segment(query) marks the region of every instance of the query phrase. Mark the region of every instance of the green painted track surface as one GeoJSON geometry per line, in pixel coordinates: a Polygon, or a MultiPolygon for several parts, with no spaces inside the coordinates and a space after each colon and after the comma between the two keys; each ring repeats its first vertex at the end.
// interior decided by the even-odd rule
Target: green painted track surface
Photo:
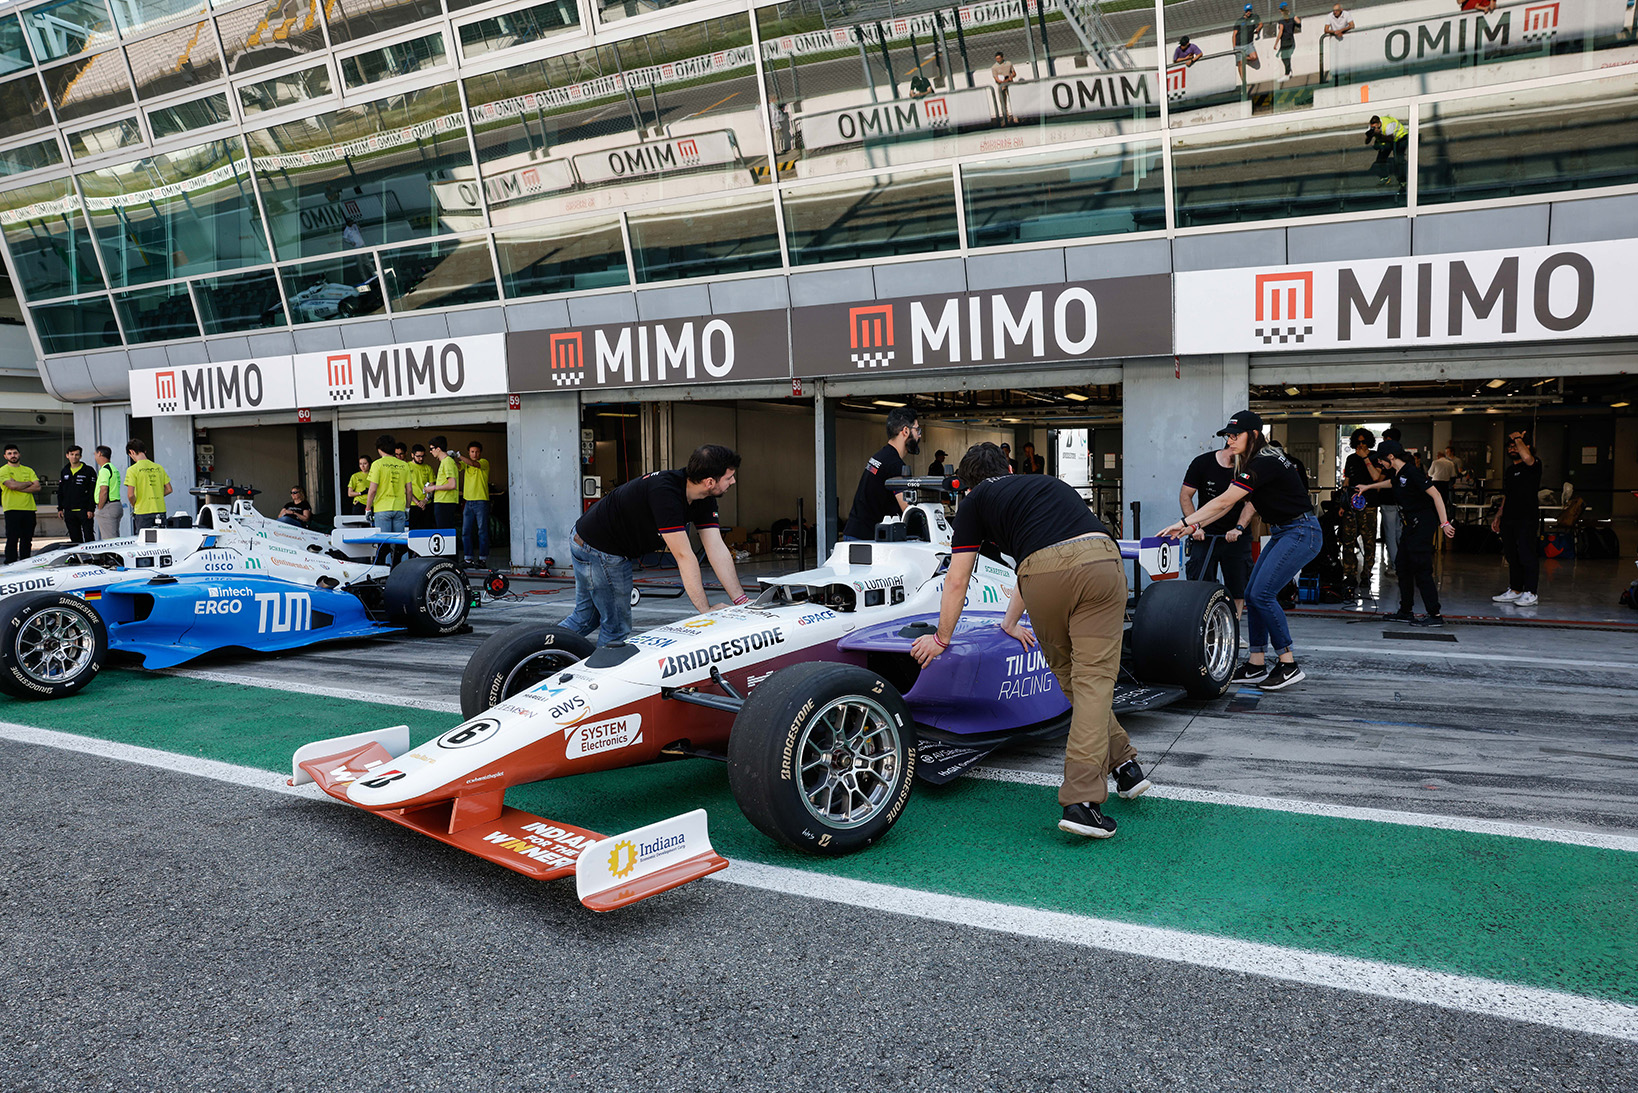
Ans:
{"type": "MultiPolygon", "coordinates": [[[[1055,789],[968,779],[938,789],[920,786],[892,834],[876,847],[844,859],[818,859],[780,849],[751,827],[731,800],[724,768],[706,761],[684,761],[519,787],[508,794],[508,804],[610,834],[696,807],[709,809],[714,843],[725,856],[907,888],[1411,966],[1638,1004],[1638,854],[1514,838],[1161,799],[1109,802],[1121,832],[1111,841],[1088,840],[1058,832],[1055,789]]],[[[440,733],[460,720],[448,714],[173,677],[112,670],[84,696],[51,704],[0,700],[0,720],[275,771],[287,771],[293,749],[312,740],[407,722],[416,743],[440,733]]],[[[381,821],[380,846],[415,837],[381,821]]],[[[498,868],[474,859],[473,869],[498,868]]]]}

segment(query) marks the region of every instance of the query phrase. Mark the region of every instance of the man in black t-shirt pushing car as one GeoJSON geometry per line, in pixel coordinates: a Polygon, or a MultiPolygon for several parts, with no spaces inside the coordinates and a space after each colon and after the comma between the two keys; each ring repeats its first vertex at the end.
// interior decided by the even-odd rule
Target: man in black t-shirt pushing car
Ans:
{"type": "Polygon", "coordinates": [[[1120,665],[1127,586],[1120,550],[1074,488],[1054,476],[1011,474],[1008,460],[996,445],[986,442],[969,448],[956,473],[968,493],[958,506],[952,531],[952,555],[945,580],[936,632],[916,639],[911,654],[924,667],[951,646],[979,551],[987,541],[1016,560],[1017,585],[1000,627],[1028,649],[1037,643],[1073,709],[1059,802],[1063,809],[1060,829],[1098,839],[1114,835],[1117,824],[1101,812],[1112,773],[1119,796],[1133,799],[1150,789],[1127,735],[1112,712],[1113,692],[1120,665]],[[1024,610],[1030,611],[1031,628],[1020,625],[1024,610]]]}
{"type": "Polygon", "coordinates": [[[700,613],[716,609],[706,598],[700,568],[688,539],[687,525],[695,526],[707,559],[734,605],[746,602],[732,559],[720,532],[717,501],[733,486],[741,459],[734,451],[720,445],[706,445],[695,450],[684,469],[653,472],[619,486],[587,511],[576,524],[571,553],[574,563],[576,600],[573,611],[560,625],[587,636],[601,626],[599,645],[621,644],[631,632],[632,563],[646,553],[667,547],[675,560],[684,591],[700,613]]]}

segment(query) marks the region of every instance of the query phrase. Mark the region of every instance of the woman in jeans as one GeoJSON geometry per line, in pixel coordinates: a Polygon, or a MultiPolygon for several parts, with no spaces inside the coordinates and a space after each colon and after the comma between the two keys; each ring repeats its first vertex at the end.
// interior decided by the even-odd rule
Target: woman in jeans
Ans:
{"type": "Polygon", "coordinates": [[[1266,690],[1279,690],[1305,678],[1292,653],[1290,630],[1276,597],[1320,550],[1324,539],[1301,472],[1292,458],[1266,441],[1260,416],[1248,410],[1237,413],[1217,435],[1228,437],[1227,447],[1236,457],[1240,469],[1225,492],[1159,534],[1167,538],[1181,538],[1249,500],[1272,534],[1253,568],[1246,591],[1246,612],[1250,633],[1249,660],[1233,672],[1231,682],[1255,684],[1266,690]],[[1279,659],[1271,669],[1265,662],[1265,649],[1271,639],[1279,659]]]}

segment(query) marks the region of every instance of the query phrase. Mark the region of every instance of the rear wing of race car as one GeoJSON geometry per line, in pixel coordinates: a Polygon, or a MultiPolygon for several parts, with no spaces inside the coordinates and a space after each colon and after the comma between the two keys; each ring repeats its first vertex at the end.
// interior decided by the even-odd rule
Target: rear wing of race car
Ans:
{"type": "Polygon", "coordinates": [[[1183,548],[1180,541],[1157,537],[1146,537],[1136,540],[1117,540],[1123,559],[1136,561],[1153,580],[1162,580],[1176,578],[1181,573],[1183,548]]]}
{"type": "Polygon", "coordinates": [[[388,532],[369,527],[339,526],[331,534],[332,546],[353,557],[366,557],[372,552],[363,548],[381,545],[404,546],[414,555],[429,557],[455,556],[457,552],[457,532],[453,529],[417,529],[404,532],[388,532]]]}
{"type": "MultiPolygon", "coordinates": [[[[699,809],[612,836],[544,818],[504,805],[504,787],[407,808],[377,811],[383,817],[540,881],[575,876],[579,901],[594,911],[607,912],[642,900],[728,867],[729,862],[714,851],[709,840],[706,811],[699,809]]],[[[394,777],[393,760],[411,750],[407,725],[308,743],[293,753],[291,786],[315,782],[332,798],[356,806],[347,793],[353,782],[394,777]]]]}

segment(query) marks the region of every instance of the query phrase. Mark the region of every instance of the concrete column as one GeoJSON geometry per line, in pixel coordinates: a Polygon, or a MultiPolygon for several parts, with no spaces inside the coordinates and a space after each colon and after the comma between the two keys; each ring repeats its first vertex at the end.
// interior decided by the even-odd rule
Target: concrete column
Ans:
{"type": "Polygon", "coordinates": [[[1448,419],[1435,419],[1432,423],[1432,450],[1430,458],[1437,458],[1438,454],[1451,445],[1452,439],[1452,421],[1448,419]]]}
{"type": "Polygon", "coordinates": [[[158,416],[153,419],[154,436],[150,442],[149,458],[164,467],[172,483],[172,493],[166,500],[166,513],[185,512],[192,515],[196,508],[196,499],[188,492],[197,484],[194,447],[192,418],[187,416],[158,416]]]}
{"type": "Polygon", "coordinates": [[[83,461],[94,466],[93,452],[96,445],[104,442],[98,438],[95,406],[88,403],[76,403],[72,405],[73,421],[72,443],[80,445],[83,450],[83,461]]]}
{"type": "Polygon", "coordinates": [[[578,393],[521,394],[519,410],[508,412],[508,450],[512,565],[518,568],[543,566],[550,556],[561,566],[569,567],[572,529],[580,514],[580,409],[578,393]]]}
{"type": "Polygon", "coordinates": [[[835,499],[838,495],[836,480],[836,427],[835,416],[838,400],[826,397],[825,380],[814,380],[815,501],[813,506],[818,565],[823,563],[839,536],[838,516],[835,499]]]}
{"type": "Polygon", "coordinates": [[[1189,462],[1197,455],[1221,444],[1214,435],[1235,412],[1245,408],[1249,398],[1247,362],[1245,355],[1184,357],[1176,376],[1172,360],[1129,362],[1123,368],[1123,524],[1127,537],[1131,534],[1131,501],[1141,503],[1141,531],[1150,535],[1179,519],[1178,493],[1189,462]]]}

